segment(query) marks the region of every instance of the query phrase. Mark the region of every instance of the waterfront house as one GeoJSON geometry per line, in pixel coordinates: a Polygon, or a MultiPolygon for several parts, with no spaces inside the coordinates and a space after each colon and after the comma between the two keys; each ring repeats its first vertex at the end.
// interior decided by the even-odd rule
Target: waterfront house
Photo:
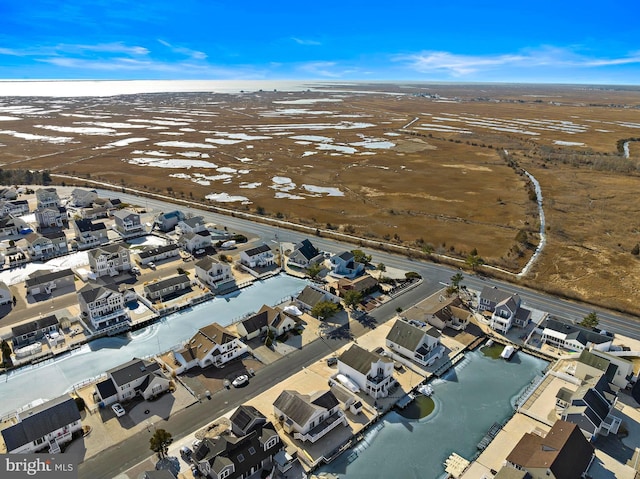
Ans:
{"type": "Polygon", "coordinates": [[[117,276],[121,273],[131,271],[130,251],[126,244],[122,243],[115,243],[96,248],[89,251],[88,256],[90,268],[97,278],[107,275],[111,277],[117,276]]]}
{"type": "Polygon", "coordinates": [[[25,286],[27,290],[27,295],[32,295],[44,294],[49,295],[55,289],[62,289],[70,287],[75,289],[75,275],[71,269],[66,269],[58,271],[37,270],[27,276],[25,282],[25,286]]]}
{"type": "Polygon", "coordinates": [[[175,227],[175,232],[180,235],[191,233],[198,233],[202,232],[207,231],[205,220],[202,216],[194,216],[189,218],[185,218],[179,221],[175,227]]]}
{"type": "Polygon", "coordinates": [[[37,209],[52,208],[57,209],[60,205],[60,199],[58,195],[57,191],[55,187],[47,187],[45,188],[40,188],[35,191],[35,193],[37,204],[37,209]]]}
{"type": "Polygon", "coordinates": [[[104,331],[110,334],[116,334],[121,331],[127,331],[130,327],[130,318],[124,306],[124,294],[120,292],[117,286],[112,284],[100,285],[88,284],[77,292],[79,306],[82,320],[89,320],[94,329],[104,331]]]}
{"type": "Polygon", "coordinates": [[[212,479],[245,479],[251,477],[266,477],[274,468],[274,456],[284,449],[284,445],[270,422],[257,427],[246,435],[240,437],[227,433],[212,437],[205,437],[191,455],[191,460],[196,466],[202,476],[212,479]]]}
{"type": "Polygon", "coordinates": [[[4,217],[10,215],[16,217],[28,214],[30,210],[27,200],[14,200],[8,201],[0,200],[0,217],[4,217]]]}
{"type": "Polygon", "coordinates": [[[191,282],[187,274],[180,274],[175,276],[149,283],[144,285],[144,293],[147,298],[153,301],[161,301],[165,300],[170,296],[177,296],[183,294],[186,290],[191,288],[191,282]]]}
{"type": "Polygon", "coordinates": [[[436,328],[431,327],[424,329],[401,319],[397,319],[386,337],[386,345],[390,350],[423,366],[430,366],[439,358],[443,356],[443,348],[440,344],[440,334],[436,328]]]}
{"type": "Polygon", "coordinates": [[[363,405],[360,399],[353,393],[341,384],[334,381],[333,380],[330,386],[330,390],[339,402],[342,410],[346,412],[348,411],[356,416],[361,413],[363,408],[363,405]]]}
{"type": "Polygon", "coordinates": [[[148,247],[138,253],[140,264],[145,265],[151,262],[155,262],[174,257],[179,256],[179,246],[174,243],[170,243],[170,244],[158,246],[148,247]]]}
{"type": "Polygon", "coordinates": [[[240,254],[240,263],[250,268],[261,267],[267,267],[273,265],[275,262],[275,257],[270,247],[266,244],[262,244],[262,245],[242,251],[240,254]]]}
{"type": "Polygon", "coordinates": [[[61,446],[71,441],[73,434],[82,430],[80,411],[73,398],[68,395],[64,395],[23,411],[17,414],[17,423],[1,431],[8,454],[26,454],[44,451],[53,454],[61,453],[61,446]]]}
{"type": "Polygon", "coordinates": [[[340,303],[340,298],[324,290],[312,285],[307,285],[298,295],[295,299],[295,303],[301,310],[306,311],[312,310],[314,306],[320,302],[325,301],[330,301],[336,303],[340,303]]]}
{"type": "Polygon", "coordinates": [[[60,326],[58,318],[54,315],[50,315],[30,322],[20,324],[11,328],[12,336],[13,350],[21,348],[42,340],[46,338],[46,335],[50,335],[57,332],[60,326]]]}
{"type": "Polygon", "coordinates": [[[591,351],[583,350],[577,361],[575,376],[584,379],[588,376],[597,376],[601,371],[605,374],[609,382],[615,386],[622,389],[626,388],[634,377],[634,370],[633,363],[629,360],[622,357],[612,355],[607,352],[592,349],[591,351]]]}
{"type": "Polygon", "coordinates": [[[114,219],[114,228],[122,237],[126,238],[141,235],[145,233],[144,227],[141,223],[141,218],[139,214],[125,209],[116,211],[113,215],[114,219]]]}
{"type": "Polygon", "coordinates": [[[307,239],[295,244],[293,251],[289,255],[288,262],[289,264],[303,268],[308,268],[310,265],[323,262],[324,258],[323,254],[307,239]]]}
{"type": "Polygon", "coordinates": [[[291,434],[295,440],[314,443],[339,426],[348,427],[348,423],[339,402],[331,391],[321,391],[308,395],[291,390],[283,390],[273,404],[274,414],[287,434],[291,434]]]}
{"type": "Polygon", "coordinates": [[[292,317],[279,310],[273,308],[267,305],[263,305],[258,313],[242,320],[237,325],[237,330],[240,335],[247,340],[252,339],[271,330],[276,337],[296,327],[297,323],[292,317]]]}
{"type": "Polygon", "coordinates": [[[186,342],[182,348],[173,351],[173,355],[178,367],[175,374],[179,374],[196,366],[203,368],[213,365],[217,367],[222,367],[227,363],[242,355],[248,351],[248,347],[236,336],[227,329],[217,323],[213,323],[198,330],[194,336],[186,342]]]}
{"type": "Polygon", "coordinates": [[[95,396],[97,402],[107,406],[114,403],[128,401],[139,395],[146,400],[159,396],[170,388],[171,382],[164,374],[158,362],[134,358],[132,360],[107,371],[107,378],[96,385],[95,396]]]}
{"type": "Polygon", "coordinates": [[[266,417],[258,410],[254,406],[242,404],[238,407],[229,418],[231,425],[231,431],[235,436],[240,437],[248,434],[252,431],[265,424],[266,424],[266,417]]]}
{"type": "Polygon", "coordinates": [[[545,437],[532,433],[526,433],[508,455],[506,461],[506,466],[526,471],[535,479],[580,479],[587,472],[595,456],[594,447],[589,443],[576,425],[562,420],[557,420],[545,437]]]}
{"type": "Polygon", "coordinates": [[[166,213],[161,213],[154,219],[154,224],[160,231],[164,232],[168,232],[174,229],[177,224],[186,218],[183,212],[178,210],[174,210],[166,213]]]}
{"type": "Polygon", "coordinates": [[[355,261],[355,258],[352,252],[348,251],[344,251],[331,257],[330,262],[332,272],[331,273],[333,276],[353,279],[363,273],[365,269],[365,265],[355,261]]]}
{"type": "Polygon", "coordinates": [[[65,207],[44,207],[36,209],[34,212],[38,230],[43,230],[51,228],[66,228],[68,225],[68,214],[65,207]]]}
{"type": "Polygon", "coordinates": [[[34,232],[25,236],[27,246],[27,250],[32,261],[45,260],[66,254],[69,252],[66,234],[61,230],[54,230],[44,233],[38,233],[34,232]]]}
{"type": "Polygon", "coordinates": [[[203,249],[209,248],[212,244],[211,234],[206,230],[195,233],[190,232],[180,235],[179,242],[185,250],[191,253],[203,249]]]}
{"type": "Polygon", "coordinates": [[[76,188],[71,192],[70,201],[70,205],[76,207],[80,208],[84,208],[91,207],[98,197],[97,191],[93,190],[87,190],[76,188]]]}
{"type": "Polygon", "coordinates": [[[482,290],[478,302],[478,309],[480,312],[487,311],[492,313],[491,318],[490,327],[502,334],[506,334],[512,326],[525,327],[529,324],[531,313],[529,310],[521,307],[521,297],[517,294],[512,294],[501,290],[496,287],[491,287],[485,286],[482,290]]]}
{"type": "Polygon", "coordinates": [[[440,330],[442,330],[446,327],[459,331],[465,329],[473,315],[458,296],[454,296],[446,298],[441,297],[442,301],[436,304],[425,312],[424,318],[426,322],[440,330]]]}
{"type": "Polygon", "coordinates": [[[346,351],[341,354],[338,358],[338,369],[339,373],[345,375],[351,380],[362,390],[375,399],[389,396],[389,391],[396,381],[393,376],[394,368],[394,364],[392,359],[364,349],[359,346],[354,344],[346,351]]]}
{"type": "Polygon", "coordinates": [[[544,344],[548,343],[556,347],[578,352],[587,349],[594,349],[602,351],[609,351],[613,341],[613,335],[609,333],[600,332],[563,320],[548,317],[539,323],[535,331],[542,336],[541,341],[544,344]]]}
{"type": "Polygon", "coordinates": [[[221,289],[227,289],[231,287],[235,281],[234,277],[231,270],[231,265],[225,262],[220,261],[210,256],[206,256],[195,263],[195,272],[198,279],[215,292],[221,289]]]}
{"type": "Polygon", "coordinates": [[[13,300],[13,296],[10,289],[6,283],[2,281],[0,281],[0,306],[3,305],[11,303],[13,300]]]}
{"type": "Polygon", "coordinates": [[[104,243],[108,241],[107,229],[104,223],[94,223],[90,220],[86,219],[73,220],[73,226],[79,250],[80,249],[86,249],[94,247],[104,243]]]}

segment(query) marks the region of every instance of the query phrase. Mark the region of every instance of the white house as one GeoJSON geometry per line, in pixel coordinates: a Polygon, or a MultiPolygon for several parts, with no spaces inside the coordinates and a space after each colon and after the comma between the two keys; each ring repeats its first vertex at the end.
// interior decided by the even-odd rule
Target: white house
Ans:
{"type": "Polygon", "coordinates": [[[386,337],[386,345],[390,350],[423,366],[431,366],[435,361],[443,355],[444,349],[440,344],[440,334],[433,326],[426,329],[413,325],[399,318],[394,324],[386,337]]]}
{"type": "Polygon", "coordinates": [[[91,190],[85,190],[77,188],[71,192],[70,205],[83,208],[87,207],[91,207],[98,197],[97,191],[91,190]]]}
{"type": "Polygon", "coordinates": [[[145,232],[144,226],[141,222],[140,214],[124,209],[116,211],[113,215],[114,219],[114,228],[122,237],[128,237],[140,235],[145,232]]]}
{"type": "Polygon", "coordinates": [[[339,373],[344,375],[356,384],[362,390],[375,399],[389,396],[389,391],[396,382],[393,376],[394,368],[394,363],[392,359],[364,349],[359,346],[354,344],[346,351],[341,354],[338,358],[338,369],[339,373]]]}
{"type": "Polygon", "coordinates": [[[25,239],[27,243],[27,249],[32,260],[44,260],[69,253],[68,252],[68,245],[66,236],[64,232],[60,230],[43,233],[31,233],[26,235],[25,239]]]}
{"type": "Polygon", "coordinates": [[[180,236],[179,242],[183,247],[186,250],[192,253],[201,249],[205,249],[211,246],[212,242],[211,235],[208,230],[204,229],[206,230],[195,233],[188,232],[180,236]]]}
{"type": "Polygon", "coordinates": [[[13,296],[10,289],[5,282],[1,281],[0,282],[0,305],[10,304],[13,300],[13,296]]]}
{"type": "Polygon", "coordinates": [[[89,320],[91,325],[97,330],[105,330],[112,334],[116,334],[120,331],[124,331],[130,328],[130,318],[124,306],[124,294],[120,292],[117,286],[112,284],[100,285],[88,284],[77,293],[82,320],[89,320]]]}
{"type": "Polygon", "coordinates": [[[568,322],[548,317],[542,320],[535,331],[542,336],[541,340],[543,344],[547,343],[559,348],[577,352],[587,349],[594,349],[602,351],[609,351],[613,341],[613,335],[609,333],[602,333],[568,322]]]}
{"type": "Polygon", "coordinates": [[[492,312],[490,327],[502,334],[506,334],[512,326],[525,327],[529,324],[531,313],[529,310],[521,307],[521,297],[517,294],[511,294],[493,287],[484,287],[481,292],[478,303],[478,310],[492,312]]]}
{"type": "Polygon", "coordinates": [[[63,228],[67,226],[68,222],[68,214],[66,208],[62,207],[47,207],[43,208],[40,208],[34,211],[35,218],[38,225],[38,229],[41,230],[49,228],[63,228]]]}
{"type": "Polygon", "coordinates": [[[236,327],[239,335],[248,340],[252,339],[269,330],[273,332],[276,337],[281,335],[285,332],[295,328],[297,324],[295,320],[290,316],[279,310],[273,308],[267,305],[263,305],[259,312],[239,322],[236,327]]]}
{"type": "Polygon", "coordinates": [[[151,262],[155,262],[174,257],[179,256],[179,249],[178,245],[174,243],[170,243],[170,244],[152,247],[148,247],[138,253],[140,264],[145,265],[151,262]]]}
{"type": "Polygon", "coordinates": [[[106,406],[114,403],[128,401],[139,395],[146,400],[157,396],[170,389],[171,383],[164,374],[158,362],[134,358],[128,362],[107,371],[107,378],[96,385],[95,391],[97,402],[101,402],[106,406]]]}
{"type": "Polygon", "coordinates": [[[275,257],[269,246],[265,244],[260,245],[260,246],[248,249],[240,253],[240,263],[250,268],[259,267],[267,267],[273,265],[275,261],[275,257]]]}
{"type": "Polygon", "coordinates": [[[108,236],[106,227],[104,223],[94,223],[90,220],[82,219],[82,220],[73,220],[73,226],[79,249],[85,249],[97,246],[108,241],[108,236]]]}
{"type": "Polygon", "coordinates": [[[49,187],[45,188],[40,188],[35,191],[36,198],[37,202],[37,209],[48,208],[56,208],[60,206],[60,199],[58,195],[55,187],[49,187]]]}
{"type": "Polygon", "coordinates": [[[108,275],[112,277],[131,270],[131,264],[129,248],[124,243],[117,243],[106,245],[89,251],[88,256],[90,268],[93,273],[98,277],[104,276],[108,275]]]}
{"type": "Polygon", "coordinates": [[[307,238],[301,242],[295,245],[293,251],[289,254],[288,263],[295,266],[306,268],[315,263],[320,263],[324,261],[324,256],[307,238]]]}
{"type": "Polygon", "coordinates": [[[228,289],[236,281],[231,270],[231,265],[225,262],[222,262],[210,256],[206,256],[195,263],[195,270],[196,276],[199,280],[210,288],[215,291],[222,289],[228,289]]]}
{"type": "Polygon", "coordinates": [[[363,273],[365,269],[364,264],[355,261],[355,258],[352,252],[348,251],[344,251],[331,257],[330,262],[333,276],[353,279],[363,273]]]}
{"type": "Polygon", "coordinates": [[[213,323],[200,329],[182,348],[173,351],[173,355],[179,366],[176,370],[176,375],[196,366],[203,368],[213,365],[217,367],[222,367],[228,362],[242,355],[248,351],[248,347],[236,336],[227,329],[217,323],[213,323]]]}
{"type": "Polygon", "coordinates": [[[180,294],[191,287],[191,281],[187,274],[180,274],[168,278],[153,282],[144,285],[144,293],[147,298],[154,301],[159,300],[164,300],[164,298],[170,295],[175,295],[180,294]]]}
{"type": "Polygon", "coordinates": [[[285,431],[299,441],[314,443],[339,426],[348,427],[348,422],[335,395],[330,391],[321,391],[308,395],[304,395],[292,390],[284,390],[278,397],[273,404],[275,416],[281,424],[285,431]]]}
{"type": "Polygon", "coordinates": [[[61,453],[61,446],[71,441],[73,433],[82,430],[80,412],[73,398],[68,395],[64,395],[21,412],[17,414],[17,423],[1,431],[8,454],[26,454],[44,451],[53,454],[61,453]]]}
{"type": "Polygon", "coordinates": [[[28,200],[18,200],[8,201],[0,200],[0,216],[5,217],[3,216],[11,215],[16,217],[28,214],[30,210],[29,209],[28,200]]]}
{"type": "Polygon", "coordinates": [[[25,285],[28,295],[44,294],[49,295],[55,289],[61,289],[69,287],[73,287],[75,290],[75,275],[71,269],[58,270],[60,271],[37,270],[30,274],[25,281],[25,285]]]}
{"type": "Polygon", "coordinates": [[[185,218],[179,221],[175,227],[175,232],[181,235],[189,233],[198,233],[208,231],[206,227],[206,222],[202,216],[194,216],[190,218],[185,218]]]}

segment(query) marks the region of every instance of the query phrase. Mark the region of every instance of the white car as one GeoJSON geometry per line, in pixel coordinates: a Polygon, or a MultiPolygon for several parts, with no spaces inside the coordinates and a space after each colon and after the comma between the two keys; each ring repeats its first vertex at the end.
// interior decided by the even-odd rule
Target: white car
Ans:
{"type": "Polygon", "coordinates": [[[111,406],[111,407],[113,411],[116,415],[117,417],[121,417],[125,415],[126,413],[125,409],[124,409],[120,403],[116,403],[111,406]]]}
{"type": "Polygon", "coordinates": [[[237,388],[242,386],[248,383],[249,379],[248,375],[241,375],[237,377],[232,381],[232,385],[237,388]]]}

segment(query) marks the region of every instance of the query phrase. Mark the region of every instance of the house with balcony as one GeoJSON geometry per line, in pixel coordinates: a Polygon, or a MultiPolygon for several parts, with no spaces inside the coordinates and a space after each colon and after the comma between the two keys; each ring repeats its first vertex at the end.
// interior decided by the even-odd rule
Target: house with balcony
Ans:
{"type": "Polygon", "coordinates": [[[70,205],[75,207],[82,208],[87,208],[92,206],[94,202],[98,199],[98,193],[94,190],[87,190],[76,188],[71,192],[70,201],[70,205]]]}
{"type": "Polygon", "coordinates": [[[92,248],[104,243],[108,242],[107,228],[104,223],[95,223],[92,221],[87,219],[73,220],[73,226],[79,250],[92,248]]]}
{"type": "Polygon", "coordinates": [[[622,420],[613,413],[618,396],[611,390],[607,377],[603,374],[595,377],[588,376],[576,390],[572,391],[564,387],[559,390],[556,397],[556,408],[562,419],[577,425],[589,441],[595,440],[598,435],[617,434],[622,420]]]}
{"type": "Polygon", "coordinates": [[[38,188],[35,192],[37,204],[37,209],[52,208],[56,208],[60,206],[60,199],[58,195],[56,187],[46,187],[44,188],[38,188]]]}
{"type": "Polygon", "coordinates": [[[195,269],[196,277],[213,291],[215,292],[228,289],[235,284],[235,279],[232,273],[230,264],[218,260],[210,256],[206,256],[195,263],[195,269]]]}
{"type": "Polygon", "coordinates": [[[191,289],[191,282],[188,275],[184,274],[180,274],[178,275],[144,285],[144,293],[147,298],[152,301],[161,301],[165,300],[170,296],[178,296],[191,289]]]}
{"type": "Polygon", "coordinates": [[[89,321],[90,325],[97,331],[109,334],[116,334],[130,329],[131,324],[129,315],[124,306],[124,294],[120,292],[117,286],[112,284],[100,285],[92,284],[88,284],[77,292],[78,303],[81,313],[81,317],[84,322],[89,321]]]}
{"type": "Polygon", "coordinates": [[[335,277],[340,277],[352,279],[364,273],[365,265],[355,261],[355,258],[352,252],[348,251],[344,251],[331,257],[330,262],[331,270],[332,270],[330,274],[335,277]]]}
{"type": "Polygon", "coordinates": [[[365,392],[374,399],[387,397],[391,388],[395,385],[395,380],[393,376],[394,368],[394,363],[391,358],[366,350],[355,344],[338,357],[338,369],[339,373],[344,375],[357,385],[361,390],[365,392]]]}
{"type": "Polygon", "coordinates": [[[98,277],[107,276],[114,277],[131,270],[131,266],[130,251],[126,244],[122,243],[116,243],[99,247],[91,250],[88,254],[89,263],[91,271],[98,277]]]}
{"type": "Polygon", "coordinates": [[[248,347],[235,335],[226,328],[217,323],[213,323],[209,325],[199,329],[193,337],[187,341],[185,345],[179,349],[173,351],[173,355],[177,366],[176,375],[197,366],[201,368],[205,368],[212,365],[219,368],[225,364],[243,355],[248,351],[248,347]]]}
{"type": "Polygon", "coordinates": [[[202,216],[194,216],[189,218],[185,218],[179,221],[175,227],[175,232],[180,235],[191,233],[199,233],[204,231],[208,231],[206,226],[206,222],[202,216]]]}
{"type": "Polygon", "coordinates": [[[274,470],[274,461],[277,454],[284,450],[284,446],[281,440],[272,424],[267,423],[258,426],[246,435],[240,437],[230,434],[223,434],[213,437],[205,437],[191,455],[191,462],[197,467],[199,475],[211,479],[242,479],[266,477],[274,470]]]}
{"type": "Polygon", "coordinates": [[[38,233],[34,232],[25,236],[27,246],[27,250],[32,261],[46,260],[55,257],[67,254],[69,251],[66,235],[63,230],[53,230],[45,233],[38,233]]]}
{"type": "Polygon", "coordinates": [[[270,330],[277,337],[293,329],[297,326],[296,320],[282,311],[271,307],[267,305],[263,305],[259,312],[241,321],[237,325],[237,330],[240,335],[248,340],[252,339],[270,330]]]}
{"type": "Polygon", "coordinates": [[[464,330],[473,316],[470,310],[464,304],[458,296],[453,296],[447,298],[441,297],[442,301],[425,310],[423,319],[429,324],[442,331],[446,327],[459,331],[464,330]]]}
{"type": "Polygon", "coordinates": [[[440,343],[440,333],[435,327],[422,328],[401,319],[397,319],[386,337],[386,345],[388,349],[423,366],[431,366],[435,361],[443,356],[444,350],[440,343]]]}
{"type": "Polygon", "coordinates": [[[211,235],[208,230],[204,229],[206,230],[195,233],[190,232],[181,235],[179,239],[179,244],[187,251],[191,253],[203,249],[209,248],[212,244],[212,240],[211,235]]]}
{"type": "Polygon", "coordinates": [[[8,216],[0,219],[0,239],[8,239],[17,236],[22,229],[29,227],[21,218],[15,218],[8,216]]]}
{"type": "Polygon", "coordinates": [[[481,312],[491,312],[491,316],[490,327],[502,334],[506,334],[510,330],[512,326],[525,327],[529,324],[531,314],[530,310],[521,307],[521,297],[517,294],[512,294],[501,290],[495,287],[484,287],[481,292],[478,302],[478,310],[481,312]]]}
{"type": "Polygon", "coordinates": [[[25,282],[25,286],[27,291],[27,295],[34,295],[43,294],[47,295],[51,294],[53,290],[59,290],[67,288],[71,288],[75,289],[75,273],[70,269],[58,270],[60,271],[37,270],[27,276],[25,282]]]}
{"type": "Polygon", "coordinates": [[[541,335],[541,342],[544,344],[550,344],[556,347],[571,351],[581,352],[585,349],[591,350],[595,349],[601,351],[609,351],[614,339],[612,333],[601,332],[580,326],[580,325],[558,319],[547,317],[540,322],[536,328],[536,333],[541,335]]]}
{"type": "Polygon", "coordinates": [[[102,403],[107,406],[116,402],[123,402],[131,400],[138,396],[148,400],[158,396],[171,388],[171,382],[166,376],[157,362],[136,358],[107,371],[107,378],[97,384],[94,394],[97,403],[102,403]]]}
{"type": "Polygon", "coordinates": [[[0,200],[0,217],[5,217],[9,215],[16,217],[22,216],[28,214],[30,210],[29,205],[27,200],[12,200],[10,201],[0,200]]]}
{"type": "Polygon", "coordinates": [[[175,243],[171,243],[166,245],[148,247],[137,253],[141,265],[146,265],[151,262],[157,262],[179,256],[180,252],[179,246],[175,243]]]}
{"type": "Polygon", "coordinates": [[[324,260],[324,254],[316,248],[307,238],[295,245],[293,250],[289,255],[288,264],[302,268],[307,268],[313,264],[322,263],[324,260]]]}
{"type": "Polygon", "coordinates": [[[162,212],[155,218],[154,223],[159,230],[163,232],[167,232],[171,231],[176,227],[178,223],[186,218],[183,212],[178,210],[174,210],[166,213],[162,212]]]}
{"type": "Polygon", "coordinates": [[[45,402],[29,409],[19,412],[16,417],[17,423],[1,431],[8,454],[27,454],[44,451],[53,454],[61,453],[61,446],[71,441],[74,433],[82,430],[80,411],[74,400],[68,394],[45,402]]]}
{"type": "Polygon", "coordinates": [[[109,209],[104,206],[91,206],[93,207],[83,208],[80,212],[80,216],[84,219],[93,220],[107,218],[109,215],[109,209]]]}
{"type": "Polygon", "coordinates": [[[15,200],[18,196],[18,192],[16,188],[12,186],[8,187],[4,187],[0,188],[0,199],[11,200],[15,200]]]}
{"type": "Polygon", "coordinates": [[[125,209],[118,210],[113,213],[114,225],[115,230],[124,238],[132,237],[141,235],[145,233],[145,229],[143,224],[141,224],[141,218],[139,214],[125,209]]]}
{"type": "Polygon", "coordinates": [[[240,263],[250,268],[271,266],[275,264],[275,257],[270,247],[266,244],[262,244],[262,245],[242,251],[240,254],[240,263]]]}
{"type": "Polygon", "coordinates": [[[36,209],[34,212],[38,230],[46,230],[52,228],[64,228],[68,227],[68,214],[65,207],[44,207],[36,209]]]}
{"type": "Polygon", "coordinates": [[[21,348],[42,340],[48,335],[59,332],[60,324],[58,319],[54,314],[25,323],[20,324],[11,328],[13,349],[21,348]]]}
{"type": "MultiPolygon", "coordinates": [[[[533,479],[576,479],[584,477],[595,457],[595,451],[593,447],[585,438],[576,425],[565,421],[560,420],[555,422],[547,434],[543,436],[533,433],[525,433],[520,440],[506,458],[506,464],[502,469],[515,469],[529,473],[533,479]]],[[[511,475],[505,477],[515,477],[511,475]]]]}
{"type": "Polygon", "coordinates": [[[331,391],[321,391],[306,395],[293,390],[283,390],[273,404],[275,416],[282,426],[285,432],[298,441],[315,443],[338,427],[348,427],[348,423],[343,411],[340,407],[340,403],[331,391]]]}

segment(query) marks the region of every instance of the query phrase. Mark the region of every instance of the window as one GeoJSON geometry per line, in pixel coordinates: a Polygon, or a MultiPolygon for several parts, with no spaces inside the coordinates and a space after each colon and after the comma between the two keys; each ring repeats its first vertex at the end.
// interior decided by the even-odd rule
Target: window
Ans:
{"type": "Polygon", "coordinates": [[[248,451],[251,455],[254,455],[256,452],[255,448],[253,446],[249,448],[248,451]]]}
{"type": "Polygon", "coordinates": [[[245,459],[243,454],[239,454],[237,457],[239,463],[242,463],[245,459]]]}
{"type": "Polygon", "coordinates": [[[224,479],[230,475],[230,471],[228,468],[222,471],[221,470],[220,476],[219,474],[220,479],[224,479]]]}

